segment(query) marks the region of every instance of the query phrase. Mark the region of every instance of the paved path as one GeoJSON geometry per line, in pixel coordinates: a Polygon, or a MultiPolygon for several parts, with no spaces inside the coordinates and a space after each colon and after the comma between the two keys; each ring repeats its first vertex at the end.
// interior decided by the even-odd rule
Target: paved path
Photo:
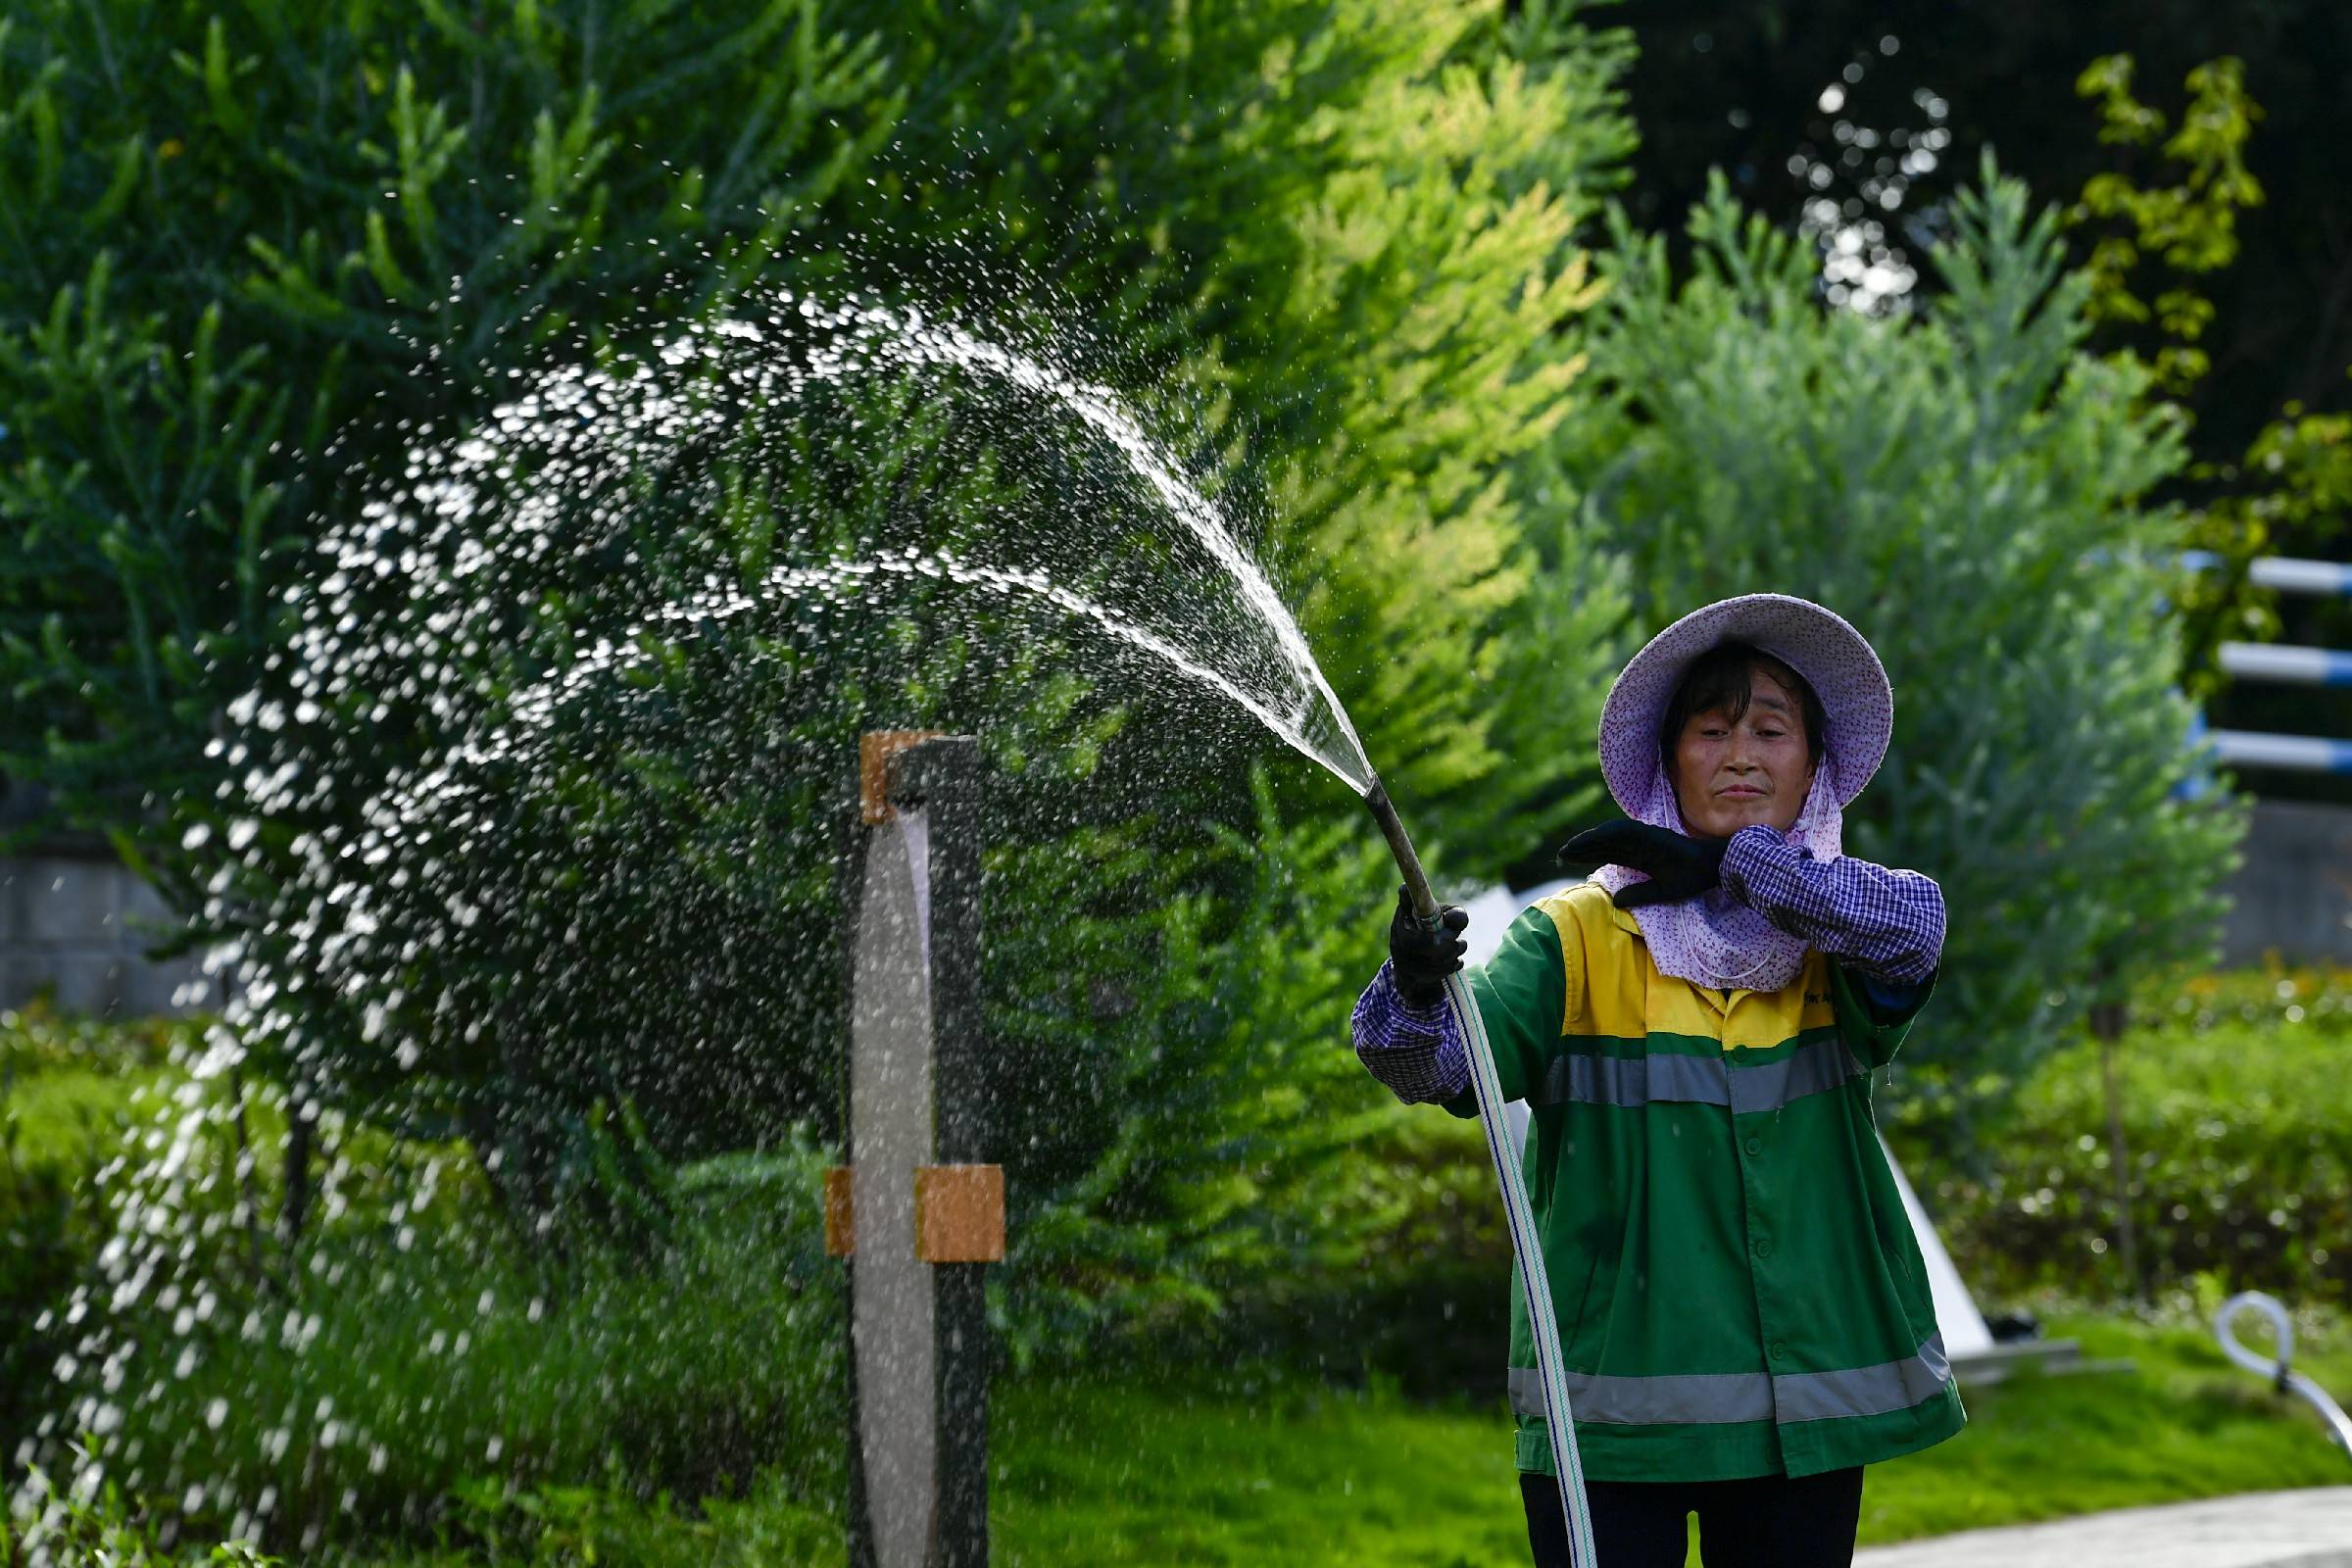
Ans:
{"type": "Polygon", "coordinates": [[[2121,1510],[2038,1524],[1974,1531],[1857,1552],[1855,1568],[2352,1568],[2352,1486],[2252,1494],[2165,1506],[2121,1510]]]}

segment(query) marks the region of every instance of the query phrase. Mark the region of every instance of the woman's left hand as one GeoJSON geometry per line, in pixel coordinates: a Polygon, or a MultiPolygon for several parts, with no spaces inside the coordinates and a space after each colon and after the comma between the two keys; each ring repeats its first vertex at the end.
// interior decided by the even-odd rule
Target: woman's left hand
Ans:
{"type": "Polygon", "coordinates": [[[1680,902],[1698,896],[1719,885],[1721,864],[1729,839],[1697,839],[1630,819],[1612,822],[1578,833],[1560,850],[1558,859],[1567,864],[1617,864],[1644,873],[1650,880],[1622,887],[1612,901],[1620,908],[1680,902]]]}

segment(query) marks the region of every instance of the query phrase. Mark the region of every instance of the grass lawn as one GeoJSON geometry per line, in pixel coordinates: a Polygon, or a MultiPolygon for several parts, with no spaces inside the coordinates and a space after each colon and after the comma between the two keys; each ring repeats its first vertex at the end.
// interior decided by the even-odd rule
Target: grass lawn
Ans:
{"type": "Polygon", "coordinates": [[[1338,1561],[1359,1564],[1482,1565],[1525,1560],[1526,1546],[1510,1457],[1507,1418],[1494,1412],[1413,1405],[1394,1396],[1279,1390],[1254,1397],[1242,1389],[1195,1393],[1118,1385],[1007,1388],[996,1427],[1000,1470],[991,1503],[997,1560],[1013,1568],[1054,1568],[1084,1563],[1222,1564],[1338,1561]]]}
{"type": "MultiPolygon", "coordinates": [[[[1009,1568],[1347,1562],[1365,1568],[1518,1568],[1527,1561],[1523,1526],[1500,1410],[1414,1402],[1387,1390],[1346,1394],[1284,1381],[1254,1387],[1245,1372],[1205,1371],[1155,1379],[1005,1380],[996,1392],[993,1560],[1009,1568]]],[[[2224,1363],[2200,1329],[2076,1313],[2051,1320],[2052,1333],[2080,1338],[2091,1356],[2132,1358],[2136,1372],[2022,1378],[1970,1395],[1971,1426],[1938,1448],[1873,1468],[1865,1494],[1863,1544],[2126,1506],[2296,1486],[2352,1484],[2352,1464],[2327,1442],[2317,1417],[2224,1363]]],[[[589,1488],[522,1497],[481,1546],[362,1556],[370,1568],[448,1568],[494,1563],[838,1568],[844,1559],[834,1512],[761,1488],[693,1518],[589,1488]]],[[[2326,1386],[2352,1390],[2352,1331],[2339,1327],[2298,1361],[2326,1386]]]]}
{"type": "MultiPolygon", "coordinates": [[[[1009,1568],[1347,1562],[1366,1568],[1520,1568],[1527,1561],[1523,1520],[1500,1408],[1417,1403],[1386,1390],[1348,1394],[1213,1369],[1151,1379],[1004,1380],[994,1396],[993,1560],[1009,1568]]],[[[2317,1416],[2224,1362],[2200,1328],[2076,1313],[2053,1318],[2050,1332],[2080,1339],[2091,1357],[2133,1359],[2135,1372],[2020,1378],[1969,1395],[1970,1427],[1943,1446],[1871,1469],[1860,1537],[1866,1544],[2120,1507],[2298,1486],[2352,1484],[2352,1462],[2328,1443],[2317,1416]]],[[[831,1512],[759,1489],[693,1519],[603,1494],[553,1494],[528,1500],[493,1556],[469,1549],[366,1558],[370,1568],[450,1568],[498,1562],[840,1567],[839,1527],[831,1512]]],[[[2340,1327],[2297,1361],[2326,1387],[2352,1391],[2352,1328],[2340,1327]]]]}
{"type": "MultiPolygon", "coordinates": [[[[999,1561],[1023,1568],[1062,1568],[1083,1563],[1209,1564],[1343,1560],[1370,1566],[1524,1564],[1524,1528],[1508,1454],[1507,1418],[1497,1409],[1415,1405],[1392,1395],[1049,1383],[1005,1386],[1000,1395],[994,1518],[999,1561]]],[[[2077,1314],[2052,1320],[2050,1333],[2081,1339],[2089,1357],[2133,1359],[2135,1373],[2021,1378],[1969,1395],[1970,1427],[1939,1447],[1872,1468],[1865,1494],[1864,1544],[2125,1506],[2304,1485],[2352,1484],[2352,1462],[2328,1443],[2316,1415],[2225,1362],[2201,1329],[2077,1314]]],[[[2332,1390],[2352,1394],[2352,1333],[2336,1332],[2325,1346],[2300,1348],[2297,1362],[2332,1390]]]]}

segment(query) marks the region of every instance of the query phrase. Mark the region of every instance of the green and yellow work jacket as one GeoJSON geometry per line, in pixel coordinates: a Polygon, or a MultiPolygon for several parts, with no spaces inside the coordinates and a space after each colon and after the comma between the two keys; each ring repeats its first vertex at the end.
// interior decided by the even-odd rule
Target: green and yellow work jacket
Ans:
{"type": "MultiPolygon", "coordinates": [[[[1583,1465],[1590,1480],[1696,1481],[1815,1473],[1891,1458],[1951,1437],[1966,1419],[1937,1333],[1926,1269],[1873,1121],[1870,1071],[1892,1057],[1933,982],[1896,1016],[1873,1011],[1852,976],[1815,950],[1795,981],[1777,992],[1714,991],[1657,970],[1635,918],[1590,883],[1544,900],[1518,915],[1494,959],[1471,974],[1505,1097],[1531,1105],[1524,1168],[1554,1299],[1583,1465]]],[[[1521,1470],[1553,1471],[1525,1299],[1514,1278],[1508,1374],[1521,1470]]],[[[1446,1102],[1460,1117],[1478,1113],[1468,1091],[1446,1102]]]]}

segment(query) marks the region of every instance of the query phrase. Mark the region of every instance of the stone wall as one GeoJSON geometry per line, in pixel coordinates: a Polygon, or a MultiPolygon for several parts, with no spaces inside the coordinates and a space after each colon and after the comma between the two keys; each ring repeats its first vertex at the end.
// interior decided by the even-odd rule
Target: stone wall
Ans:
{"type": "Polygon", "coordinates": [[[197,954],[159,964],[142,956],[171,926],[171,914],[152,889],[113,858],[100,855],[54,852],[0,859],[0,1009],[16,1008],[46,993],[56,1007],[76,1012],[132,1016],[188,1010],[219,1002],[197,954]]]}
{"type": "Polygon", "coordinates": [[[2244,850],[2245,861],[2229,885],[2233,906],[2223,935],[2226,962],[2258,963],[2271,952],[2291,962],[2328,961],[2352,964],[2352,807],[2274,801],[2257,803],[2244,850]]]}

